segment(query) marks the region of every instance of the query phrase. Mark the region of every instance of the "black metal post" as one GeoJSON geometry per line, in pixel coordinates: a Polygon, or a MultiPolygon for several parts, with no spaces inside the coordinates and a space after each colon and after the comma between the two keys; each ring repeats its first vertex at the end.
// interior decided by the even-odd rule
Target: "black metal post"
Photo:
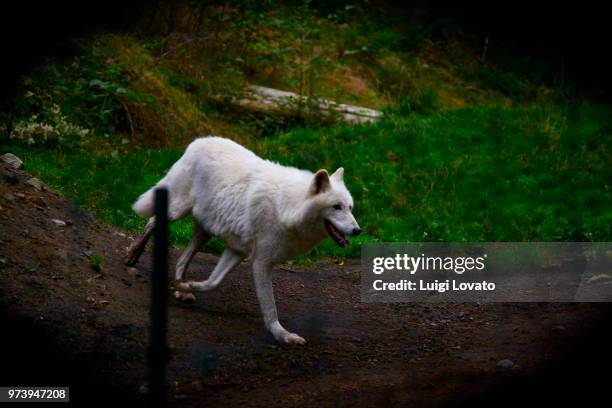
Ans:
{"type": "Polygon", "coordinates": [[[167,358],[166,335],[167,327],[167,300],[168,286],[167,282],[168,260],[168,191],[164,188],[157,188],[155,192],[155,221],[153,265],[151,279],[151,313],[149,355],[149,390],[152,407],[166,407],[165,371],[165,366],[167,358]]]}

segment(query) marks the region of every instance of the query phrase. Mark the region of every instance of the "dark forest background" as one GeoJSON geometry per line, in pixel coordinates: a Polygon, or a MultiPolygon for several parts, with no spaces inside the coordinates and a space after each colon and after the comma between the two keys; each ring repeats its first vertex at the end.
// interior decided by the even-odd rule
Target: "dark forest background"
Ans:
{"type": "MultiPolygon", "coordinates": [[[[359,256],[359,243],[400,241],[608,241],[612,220],[609,189],[610,93],[609,28],[604,10],[593,2],[566,4],[548,2],[352,1],[148,1],[22,2],[3,6],[1,30],[3,61],[1,120],[3,149],[25,158],[26,168],[71,199],[94,212],[102,220],[128,230],[140,230],[143,222],[130,209],[128,204],[162,175],[193,138],[206,134],[224,135],[245,145],[264,157],[309,170],[344,166],[365,231],[346,252],[327,242],[314,252],[314,256],[359,256]],[[307,106],[289,107],[281,114],[244,111],[231,103],[253,84],[380,110],[384,115],[378,123],[354,126],[338,123],[339,117],[321,115],[307,106]]],[[[175,224],[171,242],[184,246],[192,233],[190,222],[175,224]]],[[[206,249],[217,253],[223,245],[213,240],[206,249]]]]}
{"type": "MultiPolygon", "coordinates": [[[[565,80],[578,84],[597,95],[609,97],[612,82],[610,78],[612,64],[609,52],[609,44],[612,29],[604,3],[595,1],[570,2],[534,1],[509,1],[489,2],[467,1],[385,1],[377,0],[373,5],[394,15],[400,14],[408,22],[428,23],[434,21],[452,22],[484,38],[490,37],[491,47],[506,47],[520,54],[535,55],[545,58],[558,67],[558,74],[565,80]]],[[[35,1],[5,2],[0,7],[2,11],[0,28],[5,74],[2,79],[3,93],[10,93],[17,77],[46,55],[54,55],[68,51],[67,39],[99,30],[118,29],[130,29],[141,15],[158,3],[152,0],[118,1],[119,0],[76,2],[58,0],[53,2],[35,1]]],[[[312,4],[332,9],[340,7],[349,1],[313,1],[312,4]]],[[[283,4],[301,3],[288,1],[283,4]]]]}

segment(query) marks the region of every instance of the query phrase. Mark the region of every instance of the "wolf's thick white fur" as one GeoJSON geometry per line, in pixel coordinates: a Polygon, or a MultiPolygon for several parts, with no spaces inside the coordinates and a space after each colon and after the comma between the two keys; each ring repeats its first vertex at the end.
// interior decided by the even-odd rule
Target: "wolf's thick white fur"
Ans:
{"type": "Polygon", "coordinates": [[[344,170],[340,168],[331,176],[324,170],[319,170],[316,174],[264,160],[235,142],[221,137],[205,137],[197,139],[189,145],[184,154],[161,180],[134,203],[133,208],[141,216],[152,217],[146,227],[143,237],[135,242],[129,250],[125,263],[135,264],[154,227],[153,208],[154,189],[163,186],[169,190],[169,219],[173,221],[191,214],[196,219],[194,237],[178,261],[175,278],[180,281],[191,259],[200,246],[213,235],[226,241],[227,248],[208,279],[201,282],[179,282],[181,290],[202,291],[213,289],[221,282],[225,275],[247,257],[251,259],[256,290],[266,326],[278,342],[303,344],[305,339],[284,329],[278,321],[271,278],[272,264],[309,251],[329,234],[341,245],[345,245],[344,236],[358,234],[361,230],[352,214],[353,200],[343,181],[344,170]]]}

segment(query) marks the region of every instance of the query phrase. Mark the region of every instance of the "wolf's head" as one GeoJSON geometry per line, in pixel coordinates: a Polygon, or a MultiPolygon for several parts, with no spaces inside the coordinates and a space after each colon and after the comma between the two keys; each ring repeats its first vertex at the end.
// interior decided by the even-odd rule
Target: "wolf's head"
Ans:
{"type": "Polygon", "coordinates": [[[339,246],[343,247],[348,246],[347,235],[358,235],[362,232],[352,213],[353,205],[353,198],[343,182],[344,170],[341,166],[330,176],[326,170],[320,170],[315,173],[309,189],[309,195],[314,204],[317,222],[321,222],[321,226],[326,232],[339,246]]]}

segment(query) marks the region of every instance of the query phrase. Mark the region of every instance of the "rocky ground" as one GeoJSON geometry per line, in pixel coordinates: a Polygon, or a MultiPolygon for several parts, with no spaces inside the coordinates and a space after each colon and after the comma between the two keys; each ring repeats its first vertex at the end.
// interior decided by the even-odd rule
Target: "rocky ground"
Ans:
{"type": "MultiPolygon", "coordinates": [[[[191,303],[169,299],[169,406],[352,406],[361,407],[382,406],[513,405],[527,401],[566,402],[589,399],[605,390],[605,376],[596,375],[596,368],[610,367],[609,304],[370,304],[361,302],[358,259],[341,265],[325,259],[310,267],[283,267],[276,269],[275,287],[280,316],[287,328],[307,338],[307,346],[279,347],[263,328],[247,263],[239,266],[214,293],[201,294],[191,303]]],[[[94,217],[16,168],[0,163],[0,320],[2,331],[0,381],[2,385],[71,385],[71,400],[78,405],[105,405],[119,401],[140,405],[146,402],[146,360],[150,256],[147,251],[135,268],[127,268],[120,261],[133,236],[97,221],[94,217]]],[[[198,253],[189,271],[193,278],[204,279],[215,264],[217,256],[198,253]]],[[[181,251],[172,248],[171,262],[181,251]]]]}

